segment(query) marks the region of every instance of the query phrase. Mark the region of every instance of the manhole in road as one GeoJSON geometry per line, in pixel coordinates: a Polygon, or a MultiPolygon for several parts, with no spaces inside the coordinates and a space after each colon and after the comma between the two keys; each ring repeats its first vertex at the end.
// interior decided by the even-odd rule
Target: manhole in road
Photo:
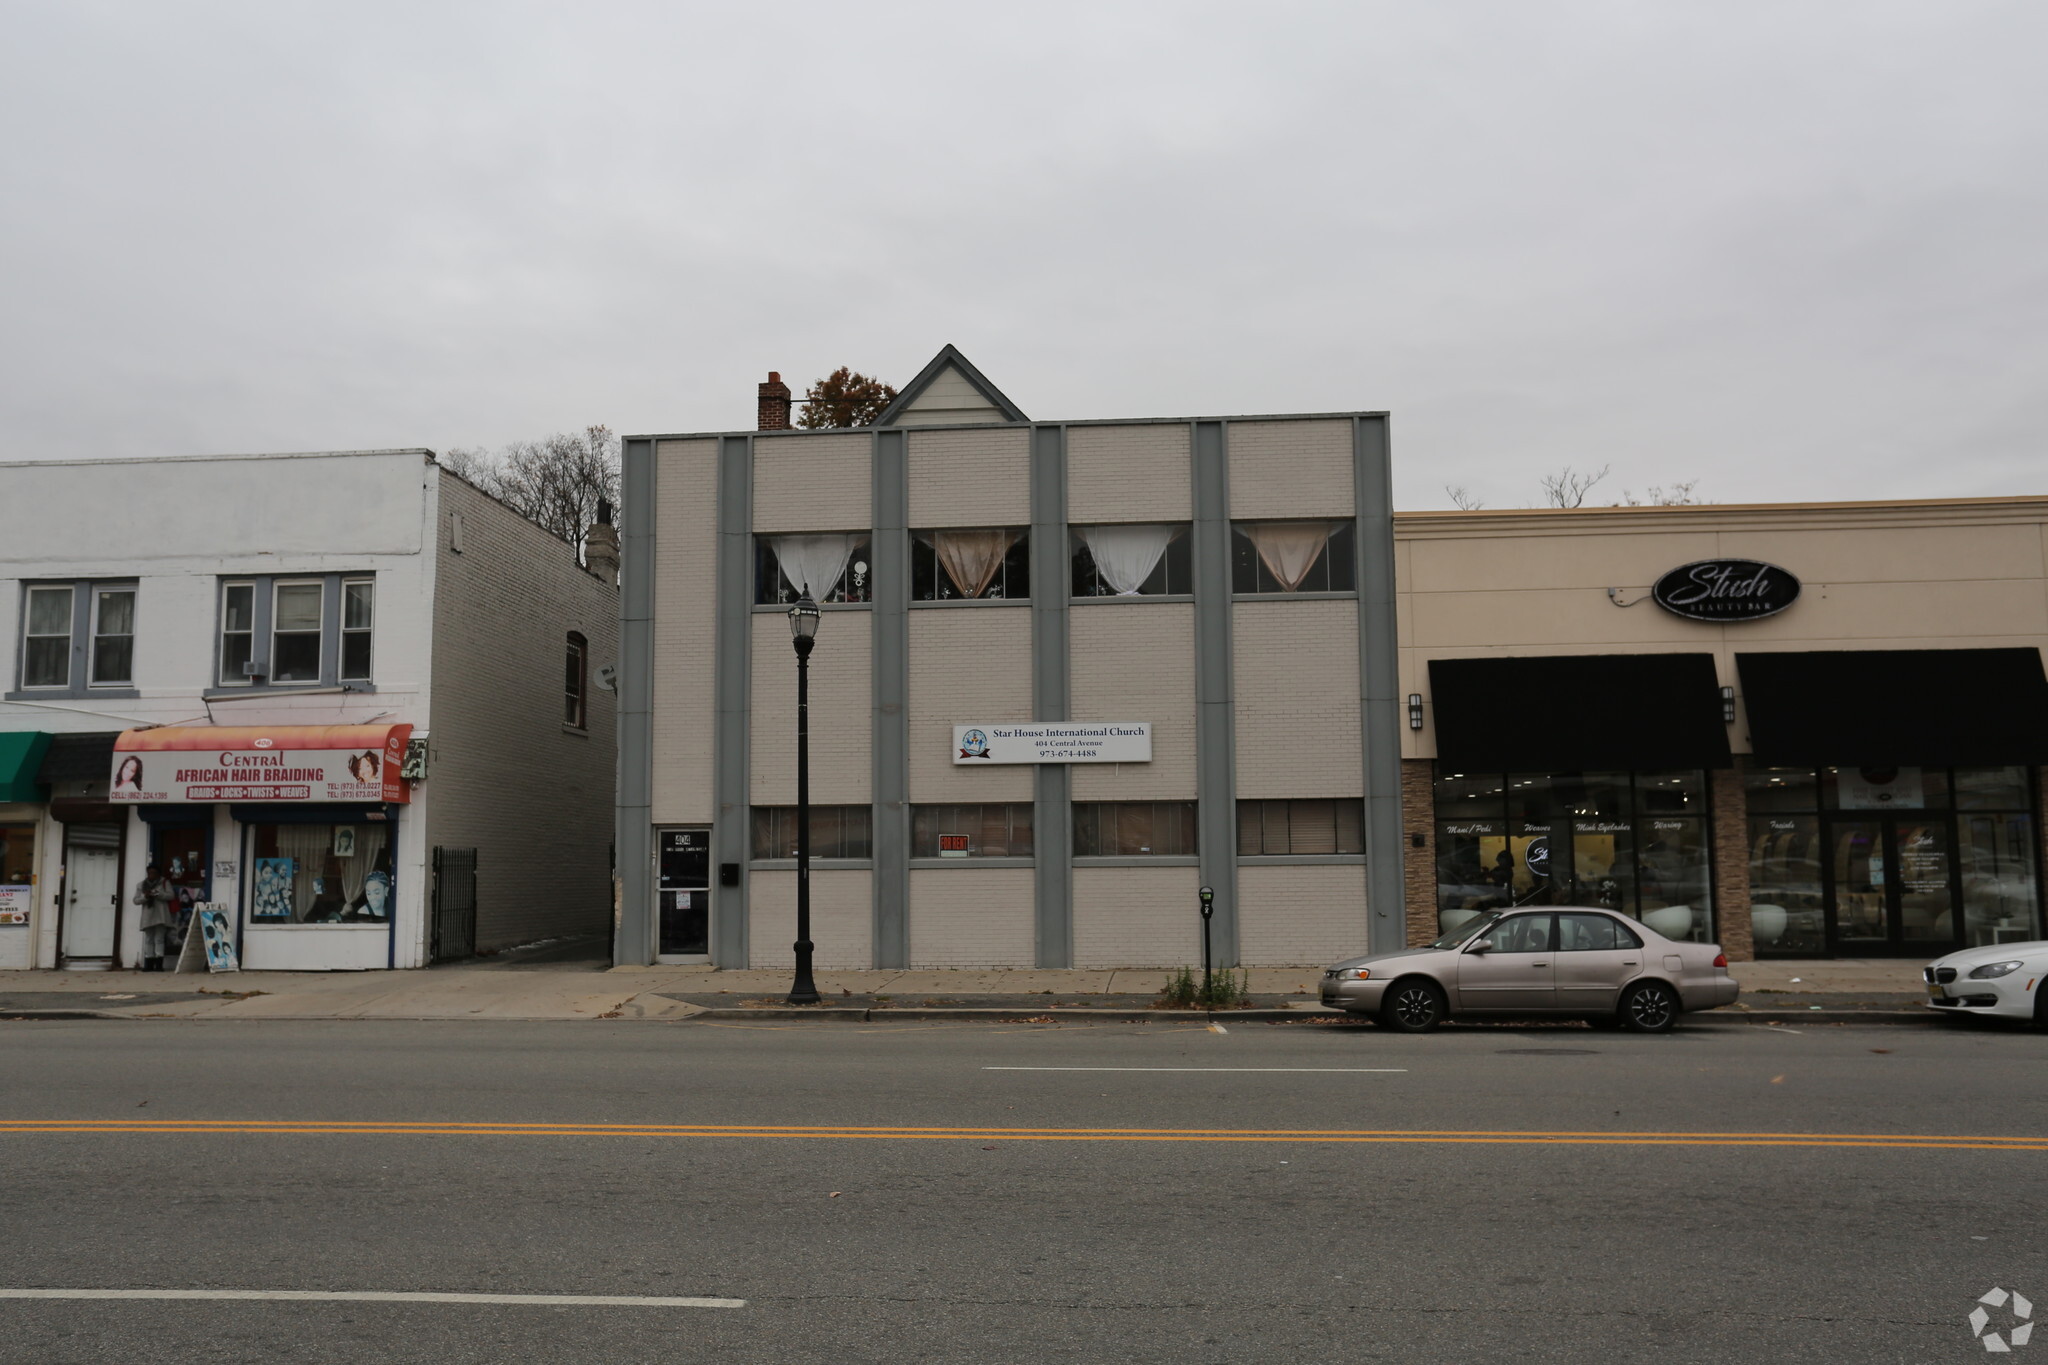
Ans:
{"type": "Polygon", "coordinates": [[[1568,1048],[1527,1048],[1525,1049],[1509,1049],[1499,1050],[1499,1055],[1575,1056],[1586,1055],[1599,1055],[1597,1050],[1568,1048]]]}

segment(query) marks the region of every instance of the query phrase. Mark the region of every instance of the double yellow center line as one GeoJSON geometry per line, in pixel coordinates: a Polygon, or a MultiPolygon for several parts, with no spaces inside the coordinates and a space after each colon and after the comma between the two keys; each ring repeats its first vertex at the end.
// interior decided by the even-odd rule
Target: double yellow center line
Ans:
{"type": "Polygon", "coordinates": [[[255,1120],[0,1120],[0,1136],[42,1134],[288,1136],[337,1135],[449,1137],[698,1138],[1017,1142],[1309,1143],[1410,1145],[1446,1144],[1782,1147],[2048,1151],[2048,1137],[2020,1136],[1718,1132],[1487,1130],[1315,1130],[1116,1128],[724,1125],[407,1121],[255,1120]]]}

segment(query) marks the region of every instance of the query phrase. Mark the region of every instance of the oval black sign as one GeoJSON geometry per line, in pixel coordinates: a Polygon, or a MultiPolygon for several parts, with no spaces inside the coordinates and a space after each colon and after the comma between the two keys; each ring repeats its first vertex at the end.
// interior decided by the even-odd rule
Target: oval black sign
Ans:
{"type": "Polygon", "coordinates": [[[1787,608],[1799,597],[1800,585],[1796,577],[1784,569],[1762,562],[1743,559],[1715,559],[1683,565],[1664,574],[1651,589],[1653,600],[1670,612],[1690,619],[1711,622],[1738,622],[1765,618],[1787,608]]]}

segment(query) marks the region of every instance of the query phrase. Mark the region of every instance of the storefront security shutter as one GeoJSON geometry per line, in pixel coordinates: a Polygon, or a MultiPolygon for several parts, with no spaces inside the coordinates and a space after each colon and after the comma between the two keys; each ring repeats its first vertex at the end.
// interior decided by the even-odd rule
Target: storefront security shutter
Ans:
{"type": "Polygon", "coordinates": [[[2048,680],[2038,648],[1827,651],[1737,654],[1755,761],[1769,766],[1938,767],[2048,763],[2048,680]]]}
{"type": "Polygon", "coordinates": [[[1440,769],[1534,772],[1635,771],[1728,767],[1731,760],[1713,655],[1702,654],[1600,655],[1431,660],[1429,670],[1440,769]]]}

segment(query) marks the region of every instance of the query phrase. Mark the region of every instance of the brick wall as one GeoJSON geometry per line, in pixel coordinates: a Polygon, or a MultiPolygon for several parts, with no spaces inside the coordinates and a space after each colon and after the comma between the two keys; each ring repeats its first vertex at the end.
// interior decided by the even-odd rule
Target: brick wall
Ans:
{"type": "Polygon", "coordinates": [[[1192,516],[1190,437],[1188,425],[1164,423],[1126,426],[1074,427],[1067,429],[1069,521],[1085,525],[1100,522],[1187,522],[1192,516]]]}
{"type": "Polygon", "coordinates": [[[1199,905],[1200,870],[1192,866],[1134,867],[1077,867],[1073,870],[1073,914],[1074,966],[1083,968],[1200,966],[1201,956],[1199,905]]]}
{"type": "Polygon", "coordinates": [[[1140,800],[1192,800],[1196,797],[1194,607],[1189,603],[1118,603],[1076,603],[1069,612],[1071,719],[1101,721],[1150,721],[1153,726],[1153,760],[1149,763],[1073,765],[1071,795],[1077,801],[1140,800]]]}
{"type": "Polygon", "coordinates": [[[1349,421],[1308,421],[1262,422],[1232,422],[1228,429],[1231,516],[1237,519],[1351,516],[1356,503],[1351,428],[1349,421]]]}
{"type": "Polygon", "coordinates": [[[1751,961],[1755,956],[1750,912],[1749,855],[1746,803],[1742,772],[1738,767],[1709,771],[1711,824],[1711,874],[1717,938],[1731,961],[1751,961]]]}
{"type": "Polygon", "coordinates": [[[562,934],[602,932],[611,919],[610,862],[615,767],[615,694],[589,687],[587,729],[577,734],[564,728],[564,665],[568,632],[581,632],[588,644],[589,673],[618,660],[618,591],[577,565],[574,548],[444,471],[440,474],[426,835],[431,846],[476,848],[478,856],[476,946],[484,950],[562,934]],[[464,518],[464,552],[451,548],[452,517],[464,518]]]}
{"type": "Polygon", "coordinates": [[[1346,599],[1239,602],[1235,608],[1233,636],[1237,794],[1241,799],[1363,796],[1357,603],[1346,599]]]}
{"type": "Polygon", "coordinates": [[[914,610],[909,613],[909,794],[913,803],[968,802],[1030,802],[1033,798],[1033,774],[1029,765],[954,766],[951,744],[953,725],[1023,720],[1031,716],[1031,613],[1020,605],[996,607],[970,606],[914,610]]]}
{"type": "Polygon", "coordinates": [[[1437,908],[1435,826],[1433,797],[1434,761],[1426,759],[1404,759],[1401,768],[1403,825],[1410,845],[1403,850],[1407,941],[1410,946],[1427,945],[1440,935],[1437,908]],[[1421,848],[1413,847],[1413,837],[1420,834],[1425,842],[1421,848]]]}
{"type": "MultiPolygon", "coordinates": [[[[872,787],[872,620],[866,610],[825,611],[809,663],[811,796],[813,804],[868,804],[872,787]]],[[[778,611],[752,614],[751,708],[749,753],[752,805],[794,805],[796,800],[796,661],[787,617],[778,611]]]]}
{"type": "Polygon", "coordinates": [[[716,440],[663,442],[657,446],[655,608],[653,635],[652,816],[656,824],[711,824],[713,817],[714,669],[716,549],[716,440]]]}
{"type": "MultiPolygon", "coordinates": [[[[872,873],[862,870],[819,870],[814,866],[811,876],[813,963],[819,969],[866,969],[872,965],[873,919],[872,873]]],[[[757,969],[794,969],[796,872],[760,869],[749,874],[749,967],[757,969]]]]}
{"type": "Polygon", "coordinates": [[[1031,521],[1029,487],[1029,433],[1019,428],[971,431],[911,432],[907,437],[910,527],[915,528],[1025,526],[1031,521]]]}
{"type": "Polygon", "coordinates": [[[1238,872],[1240,957],[1244,966],[1323,965],[1368,951],[1368,913],[1364,865],[1241,865],[1238,872]]]}
{"type": "Polygon", "coordinates": [[[1030,968],[1035,964],[1034,873],[1032,868],[975,867],[969,859],[960,867],[912,869],[909,874],[910,965],[914,968],[1030,968]]]}
{"type": "Polygon", "coordinates": [[[866,432],[824,435],[760,435],[754,441],[753,500],[754,529],[760,533],[853,531],[872,528],[871,437],[866,432]]]}

